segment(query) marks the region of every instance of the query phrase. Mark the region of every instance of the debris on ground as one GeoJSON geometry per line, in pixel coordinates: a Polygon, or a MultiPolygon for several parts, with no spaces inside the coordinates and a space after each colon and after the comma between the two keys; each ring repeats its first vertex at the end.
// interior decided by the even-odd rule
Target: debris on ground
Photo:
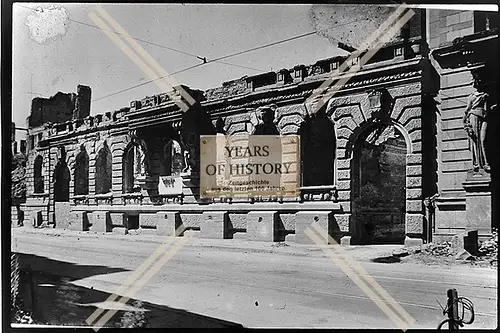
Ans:
{"type": "Polygon", "coordinates": [[[498,231],[494,230],[490,238],[482,242],[478,250],[478,260],[486,261],[490,263],[493,267],[497,267],[498,259],[498,231]]]}
{"type": "Polygon", "coordinates": [[[422,245],[420,251],[415,250],[417,249],[406,248],[392,254],[393,256],[404,257],[409,257],[405,260],[422,262],[426,264],[448,264],[461,263],[485,266],[497,267],[498,249],[498,234],[496,228],[489,239],[483,241],[478,244],[478,249],[477,253],[471,253],[464,249],[454,247],[452,242],[446,241],[439,243],[430,243],[422,245]],[[404,255],[406,250],[410,255],[404,255]]]}
{"type": "Polygon", "coordinates": [[[461,250],[453,257],[457,260],[474,260],[474,256],[471,255],[467,250],[463,249],[461,250]]]}
{"type": "Polygon", "coordinates": [[[284,242],[278,242],[274,243],[270,246],[273,247],[286,247],[290,246],[290,245],[284,242]]]}

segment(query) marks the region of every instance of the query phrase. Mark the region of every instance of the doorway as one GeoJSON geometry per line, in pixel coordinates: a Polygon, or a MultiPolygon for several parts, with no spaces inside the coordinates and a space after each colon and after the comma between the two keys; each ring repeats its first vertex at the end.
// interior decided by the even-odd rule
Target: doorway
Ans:
{"type": "Polygon", "coordinates": [[[394,125],[379,125],[368,129],[359,137],[355,146],[352,167],[352,190],[353,234],[352,239],[354,244],[403,244],[405,237],[406,185],[406,156],[407,150],[405,138],[394,125]]]}
{"type": "Polygon", "coordinates": [[[70,180],[70,172],[66,162],[62,160],[57,165],[54,172],[54,217],[55,221],[54,222],[56,227],[67,228],[69,224],[70,218],[69,186],[70,180]]]}

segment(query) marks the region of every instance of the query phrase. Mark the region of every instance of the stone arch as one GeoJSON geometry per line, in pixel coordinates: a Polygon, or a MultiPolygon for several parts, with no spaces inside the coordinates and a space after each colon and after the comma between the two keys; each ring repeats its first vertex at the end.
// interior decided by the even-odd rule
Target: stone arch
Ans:
{"type": "Polygon", "coordinates": [[[393,125],[400,131],[405,138],[408,150],[407,154],[413,154],[413,141],[410,135],[409,121],[402,123],[400,117],[400,113],[394,112],[395,104],[391,97],[383,97],[389,95],[386,91],[381,94],[382,98],[379,105],[375,107],[370,107],[370,98],[374,95],[372,91],[367,93],[354,96],[346,96],[330,99],[327,106],[327,114],[334,123],[336,132],[338,145],[337,156],[337,160],[352,158],[353,146],[360,134],[371,127],[380,124],[393,125]],[[398,115],[398,120],[392,117],[398,115]]]}
{"type": "Polygon", "coordinates": [[[37,155],[34,161],[34,168],[33,166],[34,174],[34,193],[43,193],[44,191],[44,179],[42,169],[43,171],[43,158],[41,155],[37,155]]]}
{"type": "Polygon", "coordinates": [[[278,107],[276,111],[276,125],[281,135],[295,134],[299,134],[301,126],[305,119],[307,112],[305,105],[303,104],[295,104],[278,107]]]}
{"type": "Polygon", "coordinates": [[[353,154],[356,144],[361,136],[368,131],[372,130],[374,128],[384,126],[394,126],[401,134],[405,140],[407,150],[406,154],[412,154],[412,141],[409,134],[405,127],[396,121],[392,120],[368,122],[368,121],[363,123],[354,130],[350,136],[345,148],[346,149],[345,158],[352,158],[353,154]]]}
{"type": "Polygon", "coordinates": [[[98,151],[95,166],[95,194],[101,194],[110,193],[112,186],[112,154],[110,148],[105,140],[100,150],[98,151]]]}
{"type": "Polygon", "coordinates": [[[423,237],[424,214],[423,210],[422,185],[422,169],[421,132],[422,124],[420,99],[396,93],[380,89],[376,91],[370,91],[332,98],[328,104],[327,113],[334,123],[337,142],[337,153],[336,166],[338,179],[336,182],[340,203],[349,221],[349,231],[352,235],[355,222],[352,202],[354,153],[356,149],[355,145],[366,131],[370,131],[378,126],[392,126],[401,134],[405,144],[405,176],[405,201],[406,205],[404,218],[406,239],[415,237],[419,238],[423,237]]]}
{"type": "Polygon", "coordinates": [[[87,195],[89,187],[89,157],[86,151],[84,146],[82,144],[81,150],[76,157],[75,161],[74,182],[74,195],[87,195]]]}
{"type": "Polygon", "coordinates": [[[399,129],[390,122],[378,122],[364,127],[356,137],[356,141],[353,143],[351,171],[351,203],[353,218],[353,243],[361,244],[382,243],[396,243],[401,244],[405,238],[406,190],[406,158],[408,150],[408,142],[399,129]]]}

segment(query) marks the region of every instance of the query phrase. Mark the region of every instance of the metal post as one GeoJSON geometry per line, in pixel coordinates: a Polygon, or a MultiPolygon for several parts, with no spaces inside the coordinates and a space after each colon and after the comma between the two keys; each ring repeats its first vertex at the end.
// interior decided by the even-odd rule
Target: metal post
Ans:
{"type": "Polygon", "coordinates": [[[447,292],[448,299],[447,303],[449,323],[449,330],[458,330],[459,328],[458,306],[458,294],[456,289],[449,289],[447,292]]]}

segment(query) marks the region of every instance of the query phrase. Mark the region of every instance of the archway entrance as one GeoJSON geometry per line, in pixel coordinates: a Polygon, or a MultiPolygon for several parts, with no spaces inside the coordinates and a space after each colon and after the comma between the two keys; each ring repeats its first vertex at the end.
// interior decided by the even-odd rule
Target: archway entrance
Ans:
{"type": "Polygon", "coordinates": [[[405,236],[406,184],[406,156],[407,150],[405,138],[393,125],[386,125],[382,124],[368,129],[361,135],[355,145],[352,168],[352,191],[353,233],[352,238],[353,244],[403,244],[405,236]]]}
{"type": "Polygon", "coordinates": [[[68,167],[65,161],[61,160],[57,165],[54,172],[54,213],[55,223],[56,227],[65,228],[68,226],[70,219],[69,185],[70,179],[70,172],[68,167]]]}

